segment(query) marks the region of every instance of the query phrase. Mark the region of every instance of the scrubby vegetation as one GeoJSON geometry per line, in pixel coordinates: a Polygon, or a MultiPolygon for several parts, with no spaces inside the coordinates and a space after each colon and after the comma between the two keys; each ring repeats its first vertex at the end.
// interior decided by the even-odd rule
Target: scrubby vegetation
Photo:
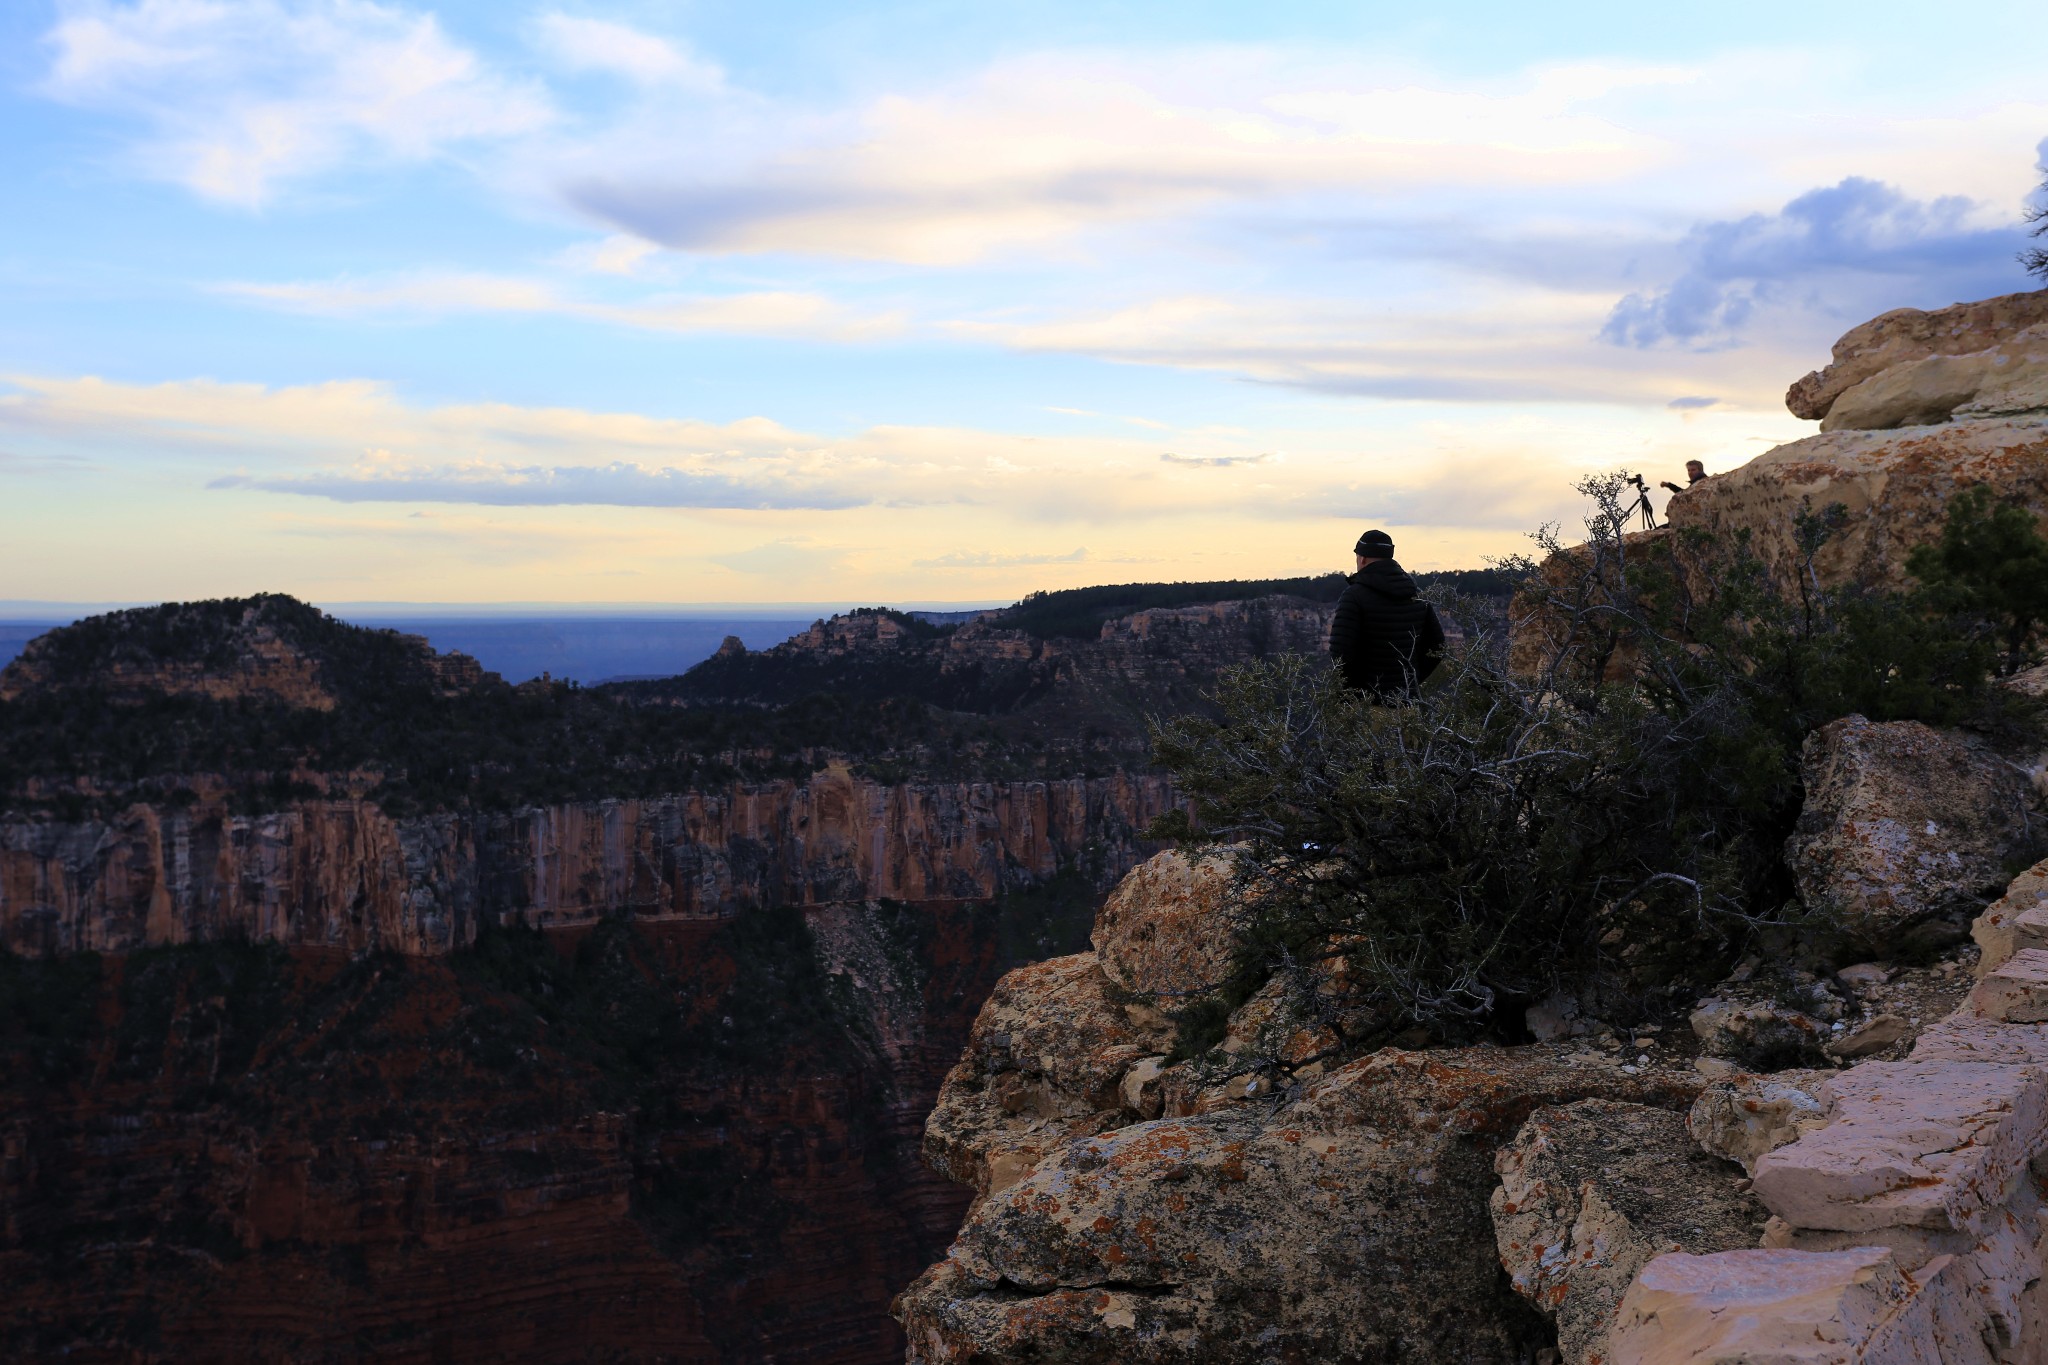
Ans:
{"type": "Polygon", "coordinates": [[[1652,998],[1711,979],[1756,937],[1826,934],[1799,911],[1778,854],[1800,806],[1799,747],[1811,729],[1847,713],[2012,730],[2037,723],[2014,693],[1989,685],[2002,640],[2013,640],[2000,563],[2048,547],[1981,494],[1956,500],[1943,546],[1999,544],[2000,555],[1951,556],[1910,594],[1823,589],[1812,560],[1839,523],[1838,510],[1801,516],[1802,564],[1776,581],[1747,545],[1672,533],[1646,539],[1628,535],[1619,475],[1583,485],[1593,504],[1583,547],[1540,536],[1543,563],[1519,562],[1525,632],[1513,666],[1501,634],[1472,619],[1466,641],[1410,706],[1371,705],[1322,664],[1288,658],[1234,670],[1218,693],[1221,719],[1181,718],[1155,727],[1156,754],[1195,801],[1195,821],[1157,832],[1237,844],[1246,889],[1232,976],[1183,1017],[1183,1051],[1213,1044],[1221,1015],[1279,977],[1298,1021],[1354,1049],[1419,1024],[1440,1036],[1513,1035],[1525,1006],[1559,990],[1590,995],[1619,1017],[1643,1012],[1652,998]]]}
{"type": "MultiPolygon", "coordinates": [[[[1032,593],[997,615],[995,623],[1003,628],[1019,630],[1040,638],[1096,639],[1106,621],[1135,611],[1282,595],[1320,602],[1336,602],[1347,581],[1341,572],[1321,575],[1278,579],[1108,585],[1032,593]]],[[[1506,598],[1513,591],[1514,575],[1497,568],[1425,572],[1413,574],[1422,588],[1440,585],[1471,596],[1506,598]]]]}

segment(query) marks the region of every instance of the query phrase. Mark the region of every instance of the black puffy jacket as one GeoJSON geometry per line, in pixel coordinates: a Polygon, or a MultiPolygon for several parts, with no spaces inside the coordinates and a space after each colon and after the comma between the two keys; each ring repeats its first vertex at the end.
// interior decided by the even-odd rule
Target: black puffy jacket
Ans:
{"type": "Polygon", "coordinates": [[[1432,605],[1418,599],[1418,587],[1393,560],[1373,560],[1350,578],[1337,606],[1331,629],[1329,651],[1350,685],[1384,697],[1402,696],[1434,670],[1441,658],[1445,635],[1432,605]]]}

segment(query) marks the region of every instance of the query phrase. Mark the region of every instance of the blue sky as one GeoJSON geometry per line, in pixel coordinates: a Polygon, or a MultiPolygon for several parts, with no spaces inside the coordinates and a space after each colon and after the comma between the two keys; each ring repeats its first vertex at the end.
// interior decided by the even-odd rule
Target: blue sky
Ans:
{"type": "Polygon", "coordinates": [[[1783,412],[1781,394],[1849,325],[1893,306],[1930,306],[2029,287],[2013,258],[2048,130],[2038,17],[2023,6],[1448,6],[1104,4],[373,3],[369,0],[20,0],[0,11],[0,599],[138,600],[284,589],[316,600],[600,602],[982,601],[1086,582],[1279,574],[1341,566],[1359,528],[1383,524],[1416,566],[1472,565],[1570,511],[1574,475],[1626,463],[1662,478],[1694,456],[1722,469],[1812,428],[1783,412]]]}

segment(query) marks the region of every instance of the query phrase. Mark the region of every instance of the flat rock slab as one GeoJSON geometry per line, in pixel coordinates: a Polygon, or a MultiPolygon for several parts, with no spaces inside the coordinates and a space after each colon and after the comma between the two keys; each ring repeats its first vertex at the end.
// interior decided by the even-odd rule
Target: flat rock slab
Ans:
{"type": "Polygon", "coordinates": [[[1946,1264],[1931,1265],[1918,1281],[1900,1269],[1889,1249],[1861,1247],[1833,1252],[1738,1250],[1703,1256],[1669,1254],[1650,1262],[1627,1294],[1609,1338],[1608,1365],[1978,1365],[1991,1359],[1976,1336],[1966,1297],[1946,1264]]]}
{"type": "Polygon", "coordinates": [[[2040,948],[2023,948],[1983,976],[1972,990],[1969,1003],[1974,1012],[1985,1019],[2011,1023],[2048,1023],[2048,951],[2040,948]]]}
{"type": "Polygon", "coordinates": [[[1827,1125],[1757,1159],[1754,1191],[1774,1213],[1794,1227],[1848,1231],[1906,1227],[1965,1230],[2003,1201],[2032,1156],[2048,1142],[2048,1072],[2028,1065],[1918,1061],[1868,1062],[1830,1079],[1821,1089],[1827,1125]]]}
{"type": "Polygon", "coordinates": [[[1972,925],[1972,936],[1982,950],[1976,972],[1980,978],[2004,963],[2018,951],[2030,948],[2048,948],[2048,861],[2042,861],[2013,880],[1999,900],[1987,908],[1972,925]]]}
{"type": "Polygon", "coordinates": [[[2013,1023],[1985,1020],[1967,1005],[1926,1029],[1916,1041],[1909,1060],[2013,1064],[2048,1067],[2048,1025],[2013,1023]]]}

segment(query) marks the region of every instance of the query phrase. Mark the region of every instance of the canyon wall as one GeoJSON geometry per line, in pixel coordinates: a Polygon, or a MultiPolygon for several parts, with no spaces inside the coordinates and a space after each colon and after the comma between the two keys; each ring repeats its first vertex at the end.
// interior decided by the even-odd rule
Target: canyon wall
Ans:
{"type": "Polygon", "coordinates": [[[1111,877],[1146,855],[1140,832],[1178,801],[1168,778],[1143,774],[1004,783],[880,784],[835,767],[809,779],[661,797],[394,818],[367,800],[311,800],[268,814],[233,814],[217,801],[133,805],[114,819],[73,821],[15,816],[0,820],[0,947],[29,956],[83,950],[112,951],[238,936],[293,945],[436,954],[473,943],[481,923],[518,919],[537,927],[572,927],[620,913],[651,920],[723,918],[752,907],[888,899],[922,901],[984,898],[1048,877],[1086,857],[1111,877]]]}
{"type": "Polygon", "coordinates": [[[226,942],[0,964],[0,1360],[112,1362],[581,1360],[875,1364],[902,1359],[903,1341],[883,1306],[957,1227],[967,1196],[922,1169],[915,1156],[923,1116],[979,1002],[1001,969],[994,911],[959,905],[846,906],[664,924],[612,921],[578,932],[492,931],[471,954],[404,957],[226,942]]]}

